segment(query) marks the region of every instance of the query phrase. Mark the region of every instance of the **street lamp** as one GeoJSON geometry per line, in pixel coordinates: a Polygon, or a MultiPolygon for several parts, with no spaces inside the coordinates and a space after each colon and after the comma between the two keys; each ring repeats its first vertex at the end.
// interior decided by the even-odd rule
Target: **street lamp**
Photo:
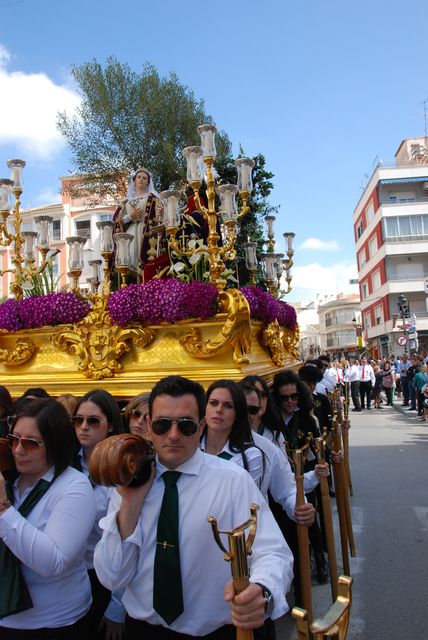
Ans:
{"type": "Polygon", "coordinates": [[[409,304],[406,298],[402,293],[400,295],[397,302],[399,309],[402,322],[403,334],[405,339],[404,348],[404,353],[407,354],[407,344],[406,329],[406,325],[405,318],[409,316],[409,304]]]}
{"type": "Polygon", "coordinates": [[[362,340],[362,326],[361,322],[358,321],[356,317],[354,317],[352,321],[355,331],[356,331],[357,343],[358,350],[359,350],[363,347],[362,340]]]}

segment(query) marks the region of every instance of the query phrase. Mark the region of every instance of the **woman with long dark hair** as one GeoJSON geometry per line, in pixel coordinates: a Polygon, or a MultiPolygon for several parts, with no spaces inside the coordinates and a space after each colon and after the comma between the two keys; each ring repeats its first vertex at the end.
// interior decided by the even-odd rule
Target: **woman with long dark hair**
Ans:
{"type": "Polygon", "coordinates": [[[64,407],[52,398],[34,400],[26,404],[16,416],[7,437],[16,465],[16,480],[7,480],[0,474],[0,640],[51,640],[64,638],[75,640],[84,635],[80,623],[90,606],[91,590],[84,559],[88,537],[94,525],[95,511],[93,492],[88,479],[70,466],[73,449],[73,441],[69,418],[64,407]]]}
{"type": "Polygon", "coordinates": [[[206,392],[206,410],[205,417],[206,425],[201,440],[201,448],[206,452],[232,461],[245,468],[253,478],[258,486],[260,486],[263,474],[263,455],[259,449],[254,446],[248,416],[247,405],[244,393],[237,383],[231,380],[223,379],[212,383],[206,392]]]}

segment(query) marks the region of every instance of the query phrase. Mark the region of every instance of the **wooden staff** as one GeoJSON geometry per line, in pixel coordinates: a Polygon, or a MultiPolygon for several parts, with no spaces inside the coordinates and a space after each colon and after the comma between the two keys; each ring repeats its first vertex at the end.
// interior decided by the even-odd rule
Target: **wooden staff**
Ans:
{"type": "MultiPolygon", "coordinates": [[[[302,597],[303,605],[308,613],[309,620],[312,621],[312,605],[311,582],[311,573],[309,549],[308,534],[308,527],[297,523],[299,562],[301,586],[302,597]]],[[[298,449],[292,451],[293,457],[293,463],[295,471],[296,491],[296,507],[305,504],[304,481],[304,455],[302,449],[298,449]]]]}
{"type": "Polygon", "coordinates": [[[349,453],[349,386],[350,382],[345,382],[345,390],[344,413],[344,423],[342,429],[342,433],[344,456],[344,460],[346,472],[346,476],[348,481],[349,491],[350,496],[353,496],[353,490],[351,472],[350,468],[349,453]]]}
{"type": "MultiPolygon", "coordinates": [[[[328,481],[326,477],[320,477],[320,484],[322,504],[323,516],[328,558],[331,590],[333,603],[336,600],[338,591],[338,574],[336,552],[333,529],[333,523],[329,491],[328,481]]],[[[325,439],[321,436],[314,439],[317,458],[319,463],[325,463],[325,439]]]]}
{"type": "MultiPolygon", "coordinates": [[[[251,554],[251,549],[255,538],[257,526],[257,512],[260,506],[256,504],[250,504],[250,511],[251,515],[250,519],[241,525],[230,531],[219,531],[216,518],[211,515],[207,521],[211,524],[215,541],[219,547],[224,553],[224,559],[231,564],[231,569],[235,593],[239,594],[249,585],[249,572],[247,556],[251,554]],[[225,548],[219,534],[227,535],[229,542],[229,550],[225,548]],[[245,532],[248,527],[250,533],[246,539],[245,532]]],[[[253,631],[250,629],[244,629],[240,627],[236,627],[236,640],[253,640],[253,631]]]]}

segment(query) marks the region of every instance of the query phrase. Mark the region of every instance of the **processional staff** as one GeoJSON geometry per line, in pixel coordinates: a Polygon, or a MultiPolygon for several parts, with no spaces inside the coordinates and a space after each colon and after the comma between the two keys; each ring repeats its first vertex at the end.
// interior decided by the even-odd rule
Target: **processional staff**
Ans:
{"type": "MultiPolygon", "coordinates": [[[[234,589],[236,594],[242,593],[249,584],[249,579],[250,575],[247,558],[251,554],[257,528],[257,512],[260,507],[256,504],[252,503],[250,506],[251,517],[246,522],[230,531],[219,531],[216,518],[211,515],[207,521],[211,524],[215,541],[219,547],[224,553],[224,559],[231,564],[231,570],[234,589]],[[225,548],[219,534],[227,535],[229,543],[229,551],[225,548]],[[249,532],[247,539],[245,533],[248,528],[249,532]]],[[[253,640],[253,630],[244,628],[236,627],[236,640],[253,640]]]]}
{"type": "Polygon", "coordinates": [[[353,496],[353,490],[351,472],[350,468],[349,453],[349,431],[350,425],[349,421],[350,389],[350,383],[345,381],[344,396],[344,419],[342,427],[342,434],[344,454],[344,460],[346,471],[346,476],[348,481],[349,491],[350,496],[353,496]]]}
{"type": "MultiPolygon", "coordinates": [[[[342,466],[345,512],[347,525],[349,545],[352,558],[355,557],[356,553],[355,548],[355,543],[352,524],[352,518],[349,499],[349,486],[347,469],[344,460],[342,466]]],[[[342,446],[343,442],[343,430],[341,426],[344,422],[342,414],[342,406],[339,389],[337,389],[333,392],[334,400],[334,405],[333,410],[336,422],[336,429],[334,433],[336,439],[334,441],[335,450],[339,450],[342,446]]]]}
{"type": "MultiPolygon", "coordinates": [[[[308,534],[308,529],[305,525],[297,524],[300,575],[303,606],[308,613],[309,620],[312,620],[312,604],[311,581],[311,573],[308,534]]],[[[293,466],[295,471],[296,491],[296,507],[305,504],[304,481],[304,464],[312,434],[307,439],[306,451],[299,449],[292,451],[293,466]]]]}
{"type": "MultiPolygon", "coordinates": [[[[325,476],[320,476],[320,483],[322,506],[326,541],[332,597],[333,603],[337,597],[337,592],[338,574],[336,552],[333,529],[333,522],[329,492],[328,480],[325,476]]],[[[316,454],[318,463],[325,463],[325,454],[326,434],[314,439],[316,454]]]]}

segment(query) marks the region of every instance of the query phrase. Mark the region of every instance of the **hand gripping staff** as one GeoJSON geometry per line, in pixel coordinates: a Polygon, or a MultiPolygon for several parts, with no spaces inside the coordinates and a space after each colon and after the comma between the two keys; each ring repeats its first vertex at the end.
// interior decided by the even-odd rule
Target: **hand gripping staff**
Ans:
{"type": "MultiPolygon", "coordinates": [[[[312,620],[312,602],[310,558],[308,536],[308,527],[297,523],[298,546],[301,588],[303,605],[308,615],[309,620],[312,620]]],[[[305,447],[306,450],[298,449],[292,451],[293,464],[295,473],[296,489],[296,507],[305,504],[304,481],[304,465],[309,447],[310,438],[308,438],[308,443],[305,447]]]]}
{"type": "MultiPolygon", "coordinates": [[[[253,502],[250,506],[251,516],[249,520],[230,531],[219,531],[216,518],[211,515],[207,521],[211,524],[215,541],[219,547],[224,553],[224,558],[227,562],[231,562],[231,570],[235,592],[239,594],[249,585],[249,572],[247,556],[251,555],[257,528],[257,512],[260,507],[253,502]],[[225,548],[220,537],[220,534],[228,535],[229,551],[225,548]],[[248,527],[249,531],[248,538],[245,537],[245,532],[248,527]]],[[[253,631],[250,629],[236,628],[236,640],[253,640],[253,631]]]]}

